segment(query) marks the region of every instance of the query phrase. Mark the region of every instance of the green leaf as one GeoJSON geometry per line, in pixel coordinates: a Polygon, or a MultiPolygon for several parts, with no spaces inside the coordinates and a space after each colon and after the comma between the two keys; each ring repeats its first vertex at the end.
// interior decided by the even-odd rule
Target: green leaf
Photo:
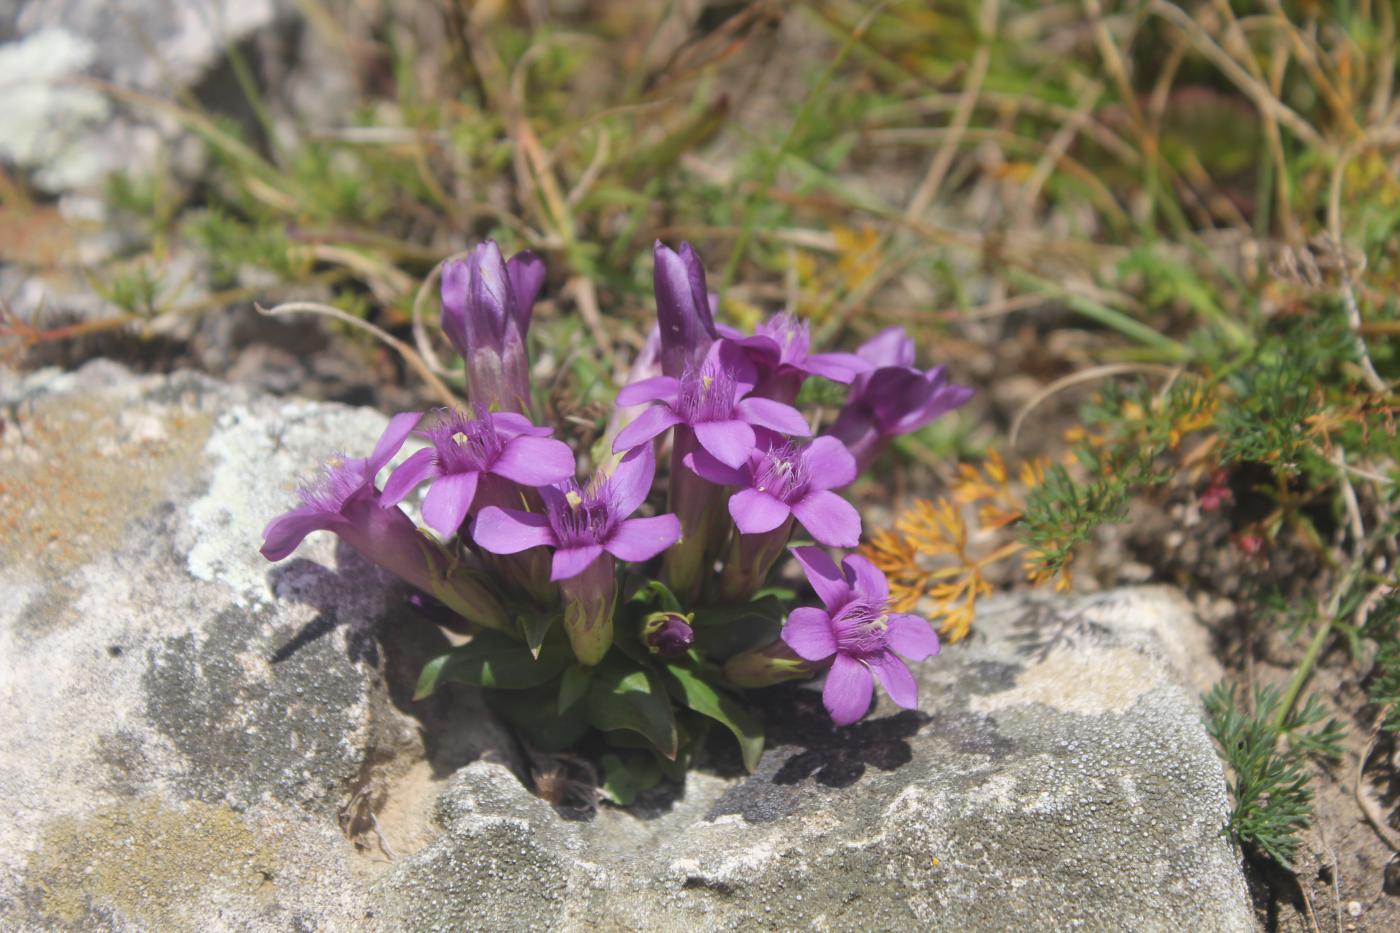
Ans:
{"type": "Polygon", "coordinates": [[[745,619],[755,618],[781,621],[785,614],[785,603],[773,595],[766,595],[739,605],[701,609],[694,613],[694,624],[698,627],[730,624],[745,619]]]}
{"type": "Polygon", "coordinates": [[[589,725],[586,714],[585,704],[577,703],[561,713],[557,708],[556,698],[557,688],[552,683],[531,689],[507,691],[488,690],[484,692],[488,707],[521,735],[530,746],[542,752],[558,752],[570,749],[586,734],[589,725]]]}
{"type": "Polygon", "coordinates": [[[658,675],[648,670],[635,668],[617,660],[608,660],[598,667],[588,692],[588,712],[591,723],[602,731],[629,730],[644,736],[665,757],[674,759],[678,749],[678,734],[669,696],[658,675]]]}
{"type": "Polygon", "coordinates": [[[561,672],[568,660],[568,654],[562,643],[552,642],[544,646],[539,658],[535,658],[523,643],[491,631],[481,631],[469,642],[429,661],[421,673],[414,696],[415,701],[429,696],[443,683],[455,682],[484,687],[515,690],[531,688],[549,681],[561,672]]]}
{"type": "Polygon", "coordinates": [[[673,692],[678,700],[692,710],[718,722],[730,730],[738,741],[745,768],[752,773],[756,768],[763,750],[764,738],[762,727],[730,696],[712,684],[699,672],[688,666],[677,664],[669,664],[667,670],[673,682],[673,692]]]}
{"type": "Polygon", "coordinates": [[[525,637],[526,643],[533,655],[538,659],[545,638],[559,613],[548,613],[535,611],[520,615],[520,624],[525,637]]]}
{"type": "Polygon", "coordinates": [[[682,609],[678,600],[666,584],[656,580],[650,580],[632,596],[632,602],[655,603],[663,610],[672,612],[681,613],[682,609]]]}
{"type": "Polygon", "coordinates": [[[601,762],[604,774],[601,789],[605,796],[614,803],[623,806],[631,804],[639,793],[657,785],[663,776],[652,755],[631,755],[623,756],[608,754],[602,757],[601,762]]]}
{"type": "Polygon", "coordinates": [[[557,709],[561,714],[573,706],[584,697],[591,682],[594,671],[592,667],[576,664],[566,669],[561,680],[558,694],[557,709]]]}

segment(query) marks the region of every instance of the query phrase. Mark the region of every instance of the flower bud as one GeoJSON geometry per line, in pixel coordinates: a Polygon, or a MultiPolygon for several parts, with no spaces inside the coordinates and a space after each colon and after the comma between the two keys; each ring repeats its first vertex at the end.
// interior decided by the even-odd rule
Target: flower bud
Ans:
{"type": "Polygon", "coordinates": [[[661,345],[661,369],[666,376],[680,377],[687,367],[698,366],[718,335],[713,321],[704,269],[698,256],[688,243],[682,243],[679,251],[674,251],[658,241],[654,248],[654,285],[661,345]]]}
{"type": "Polygon", "coordinates": [[[687,652],[694,642],[693,614],[683,614],[676,612],[658,612],[647,616],[642,625],[642,639],[652,653],[667,659],[679,657],[687,652]]]}
{"type": "Polygon", "coordinates": [[[442,271],[442,329],[466,362],[469,392],[474,403],[488,410],[528,412],[530,408],[529,366],[525,341],[534,302],[546,275],[542,261],[529,252],[520,252],[506,262],[496,242],[488,241],[476,247],[467,260],[448,263],[442,271]]]}
{"type": "Polygon", "coordinates": [[[734,687],[753,688],[770,686],[791,680],[808,678],[816,674],[816,667],[796,655],[783,640],[776,640],[768,645],[743,652],[729,659],[724,666],[725,677],[734,687]]]}

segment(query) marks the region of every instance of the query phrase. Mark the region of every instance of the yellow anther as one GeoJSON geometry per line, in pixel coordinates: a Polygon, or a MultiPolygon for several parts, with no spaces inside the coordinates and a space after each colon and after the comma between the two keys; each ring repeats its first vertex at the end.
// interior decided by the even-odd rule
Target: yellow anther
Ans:
{"type": "Polygon", "coordinates": [[[580,506],[583,500],[581,495],[575,491],[568,491],[565,497],[571,508],[576,508],[580,506]]]}

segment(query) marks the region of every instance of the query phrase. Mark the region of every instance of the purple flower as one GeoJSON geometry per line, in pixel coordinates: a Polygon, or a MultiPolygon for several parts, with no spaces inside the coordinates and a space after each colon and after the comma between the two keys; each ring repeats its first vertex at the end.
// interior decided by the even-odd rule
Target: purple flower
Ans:
{"type": "Polygon", "coordinates": [[[537,427],[524,416],[513,412],[486,413],[478,408],[477,418],[469,418],[464,412],[442,410],[442,420],[420,433],[432,445],[412,454],[388,477],[381,504],[395,506],[425,479],[432,481],[422,507],[424,521],[445,538],[456,534],[472,505],[483,473],[498,476],[522,486],[535,487],[555,483],[573,475],[575,468],[574,455],[566,443],[547,437],[553,429],[537,427]]]}
{"type": "Polygon", "coordinates": [[[944,414],[965,404],[974,394],[971,388],[950,382],[945,368],[941,366],[925,371],[913,367],[914,345],[900,327],[885,330],[860,348],[859,355],[877,367],[854,377],[847,401],[829,432],[844,442],[854,455],[861,470],[870,463],[890,438],[915,431],[944,414]]]}
{"type": "Polygon", "coordinates": [[[648,496],[655,473],[655,457],[650,445],[642,445],[624,457],[610,476],[596,477],[586,488],[571,480],[539,489],[545,504],[545,514],[489,506],[481,511],[473,530],[473,538],[482,549],[498,554],[512,554],[538,545],[554,548],[551,580],[562,581],[579,575],[605,553],[627,562],[645,562],[671,545],[680,537],[680,524],[671,513],[648,518],[628,518],[648,496]]]}
{"type": "Polygon", "coordinates": [[[742,487],[729,498],[729,511],[739,532],[744,535],[762,534],[779,528],[794,517],[819,543],[834,547],[856,547],[862,530],[859,514],[849,502],[831,490],[850,484],[857,476],[855,458],[836,437],[821,436],[802,447],[786,441],[756,448],[742,468],[733,470],[700,450],[686,458],[686,465],[703,478],[716,484],[742,487]]]}
{"type": "Polygon", "coordinates": [[[301,505],[276,518],[266,526],[261,553],[272,562],[288,557],[308,534],[317,531],[332,531],[367,559],[441,601],[458,614],[488,627],[506,628],[506,616],[496,599],[468,574],[458,570],[436,544],[423,536],[408,516],[396,507],[384,507],[374,483],[375,475],[396,454],[421,417],[418,413],[402,413],[393,417],[368,459],[337,458],[328,463],[319,482],[300,488],[301,505]]]}
{"type": "Polygon", "coordinates": [[[687,369],[679,379],[669,376],[654,377],[624,387],[618,394],[617,405],[628,406],[648,402],[656,403],[618,434],[612,447],[616,453],[640,446],[676,424],[691,427],[700,446],[723,464],[737,469],[748,459],[756,444],[755,426],[790,435],[807,436],[812,432],[800,414],[790,406],[770,399],[747,397],[754,386],[755,369],[733,342],[721,340],[714,343],[700,366],[687,369]]]}
{"type": "Polygon", "coordinates": [[[810,353],[810,328],[807,322],[788,312],[781,312],[756,327],[754,336],[747,337],[733,328],[721,327],[720,333],[744,348],[758,365],[762,375],[755,394],[791,402],[807,376],[816,375],[847,385],[860,373],[873,368],[871,363],[859,355],[846,353],[810,353]]]}
{"type": "Polygon", "coordinates": [[[541,260],[530,252],[519,252],[506,263],[494,240],[477,245],[468,260],[449,262],[442,271],[442,329],[465,360],[471,401],[487,409],[524,412],[530,409],[529,363],[525,341],[533,305],[547,273],[541,260]]]}
{"type": "Polygon", "coordinates": [[[680,657],[688,651],[694,642],[693,620],[692,616],[670,611],[654,613],[647,616],[642,625],[642,639],[652,654],[668,659],[680,657]]]}
{"type": "Polygon", "coordinates": [[[678,253],[658,241],[654,244],[654,288],[660,332],[662,372],[667,376],[678,377],[701,361],[717,337],[703,264],[688,242],[683,242],[678,253]]]}
{"type": "Polygon", "coordinates": [[[794,548],[792,552],[827,609],[804,607],[792,610],[780,637],[801,658],[814,662],[832,659],[823,692],[823,703],[837,725],[847,725],[860,719],[869,708],[873,690],[873,678],[878,678],[891,699],[902,708],[917,708],[917,684],[901,656],[919,662],[939,652],[939,639],[927,621],[917,616],[888,612],[889,593],[886,578],[870,561],[858,555],[847,555],[839,569],[829,555],[817,548],[794,548]]]}

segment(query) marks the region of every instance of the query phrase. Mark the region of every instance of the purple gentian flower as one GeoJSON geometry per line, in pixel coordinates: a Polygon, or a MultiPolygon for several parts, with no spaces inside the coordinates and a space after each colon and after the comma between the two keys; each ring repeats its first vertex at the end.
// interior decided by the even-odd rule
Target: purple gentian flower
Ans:
{"type": "Polygon", "coordinates": [[[442,272],[442,329],[465,360],[470,400],[486,409],[528,412],[531,400],[528,356],[525,342],[533,305],[547,274],[543,262],[531,252],[520,252],[506,262],[494,240],[477,245],[467,260],[447,263],[442,272]]]}
{"type": "Polygon", "coordinates": [[[663,374],[676,378],[700,363],[717,337],[703,264],[688,242],[683,242],[678,253],[658,241],[654,244],[654,289],[660,333],[661,363],[663,374]]]}
{"type": "Polygon", "coordinates": [[[855,456],[859,469],[865,469],[891,438],[915,431],[946,413],[965,404],[974,395],[971,387],[950,383],[945,367],[939,366],[924,372],[913,366],[914,342],[905,335],[902,328],[894,327],[883,331],[860,348],[859,355],[877,367],[854,377],[847,401],[830,430],[830,434],[842,440],[855,456]]]}
{"type": "Polygon", "coordinates": [[[703,478],[715,484],[742,487],[729,498],[729,511],[740,534],[751,535],[773,531],[794,517],[819,543],[834,547],[856,547],[859,543],[861,524],[858,510],[832,490],[851,484],[858,474],[854,457],[838,439],[822,435],[803,447],[787,442],[776,442],[765,448],[758,446],[742,469],[731,469],[700,450],[686,457],[686,465],[703,478]]]}
{"type": "Polygon", "coordinates": [[[585,488],[572,480],[539,490],[545,505],[544,514],[488,506],[479,513],[472,534],[479,547],[497,554],[513,554],[536,546],[554,547],[551,579],[559,582],[564,606],[564,627],[578,660],[587,666],[600,662],[612,644],[614,611],[617,595],[615,560],[645,562],[678,541],[681,527],[676,515],[666,514],[649,518],[629,518],[649,494],[655,471],[655,456],[650,445],[644,445],[624,456],[610,476],[599,475],[585,488]]]}
{"type": "Polygon", "coordinates": [[[748,397],[756,379],[754,367],[731,341],[719,340],[712,345],[700,367],[688,369],[679,379],[669,376],[654,377],[624,387],[618,394],[617,405],[626,406],[649,402],[656,403],[619,433],[613,444],[614,453],[628,450],[647,442],[672,426],[684,424],[692,429],[698,444],[723,464],[737,469],[749,458],[756,444],[755,426],[790,435],[807,436],[812,432],[799,412],[789,405],[770,399],[748,397]]]}
{"type": "Polygon", "coordinates": [[[478,408],[477,418],[469,418],[464,412],[442,410],[445,414],[438,423],[419,433],[432,445],[411,455],[388,477],[381,504],[393,507],[425,480],[433,480],[422,506],[424,521],[445,538],[457,533],[475,500],[482,475],[494,475],[526,487],[544,486],[572,476],[575,470],[574,455],[566,443],[547,437],[553,429],[535,426],[525,416],[512,412],[486,413],[478,408]]]}
{"type": "Polygon", "coordinates": [[[800,657],[812,663],[832,659],[823,691],[823,703],[837,725],[847,725],[860,719],[868,710],[873,692],[873,678],[878,678],[893,701],[905,709],[917,709],[917,684],[901,656],[919,662],[939,652],[939,638],[927,621],[917,616],[888,612],[889,594],[886,578],[869,560],[858,555],[847,555],[839,569],[829,555],[817,548],[794,548],[792,552],[802,565],[808,579],[825,605],[825,611],[811,607],[793,609],[780,637],[800,657]]]}
{"type": "Polygon", "coordinates": [[[579,575],[604,553],[628,562],[644,562],[667,548],[680,537],[680,524],[674,515],[668,514],[647,518],[629,518],[649,494],[655,471],[655,457],[650,445],[641,445],[623,458],[611,475],[596,478],[586,488],[571,480],[539,489],[545,503],[545,514],[489,506],[481,511],[473,530],[473,539],[482,549],[498,554],[512,554],[538,545],[554,548],[551,579],[559,582],[579,575]]]}
{"type": "Polygon", "coordinates": [[[435,544],[424,537],[402,509],[384,506],[373,482],[377,473],[395,455],[420,419],[419,413],[402,413],[392,418],[368,459],[335,458],[327,464],[320,482],[300,488],[301,505],[274,519],[266,527],[261,552],[269,561],[279,561],[290,555],[309,533],[330,530],[367,559],[448,605],[452,610],[482,625],[504,629],[507,624],[505,613],[495,598],[470,576],[451,571],[451,562],[435,544]]]}
{"type": "Polygon", "coordinates": [[[857,354],[843,353],[810,353],[811,336],[808,323],[790,312],[783,312],[756,326],[754,336],[746,337],[733,328],[721,327],[720,333],[746,350],[759,366],[761,377],[754,394],[789,402],[793,400],[807,376],[816,375],[847,385],[860,373],[873,368],[871,363],[857,354]]]}

